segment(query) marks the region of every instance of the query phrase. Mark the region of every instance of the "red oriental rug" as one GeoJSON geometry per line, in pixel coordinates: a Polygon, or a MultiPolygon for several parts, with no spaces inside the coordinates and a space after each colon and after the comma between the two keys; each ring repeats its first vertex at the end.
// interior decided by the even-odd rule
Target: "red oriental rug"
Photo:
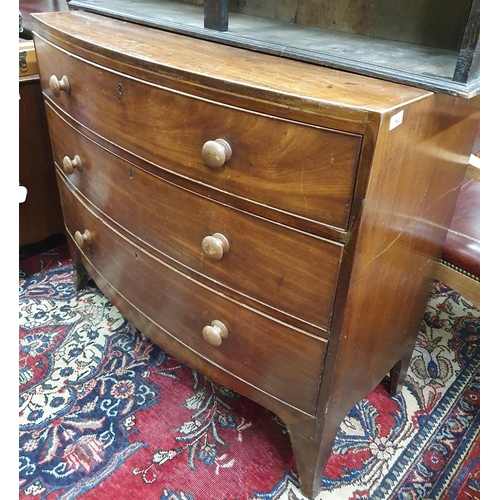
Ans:
{"type": "MultiPolygon", "coordinates": [[[[125,319],[92,283],[78,293],[72,288],[73,272],[65,245],[20,261],[19,412],[19,499],[26,500],[82,499],[199,500],[302,500],[287,430],[275,415],[242,396],[203,377],[151,343],[125,319]]],[[[431,296],[402,395],[390,398],[385,380],[351,411],[341,426],[324,474],[320,500],[411,500],[420,499],[469,500],[479,498],[479,311],[455,292],[436,282],[431,296]]]]}

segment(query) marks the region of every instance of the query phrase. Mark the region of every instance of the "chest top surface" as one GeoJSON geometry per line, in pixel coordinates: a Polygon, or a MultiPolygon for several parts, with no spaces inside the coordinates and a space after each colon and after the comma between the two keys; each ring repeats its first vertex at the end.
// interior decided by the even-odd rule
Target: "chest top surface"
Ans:
{"type": "Polygon", "coordinates": [[[34,15],[34,31],[44,38],[78,54],[120,71],[126,68],[138,75],[152,72],[151,79],[165,75],[175,76],[178,82],[197,87],[199,92],[208,86],[221,92],[242,93],[256,100],[275,100],[275,94],[280,94],[282,102],[288,106],[300,100],[302,109],[312,108],[318,114],[328,114],[334,109],[344,113],[348,110],[360,120],[366,120],[367,112],[382,113],[429,95],[429,91],[274,56],[256,53],[251,51],[184,36],[80,11],[71,11],[64,13],[46,13],[34,15]]]}

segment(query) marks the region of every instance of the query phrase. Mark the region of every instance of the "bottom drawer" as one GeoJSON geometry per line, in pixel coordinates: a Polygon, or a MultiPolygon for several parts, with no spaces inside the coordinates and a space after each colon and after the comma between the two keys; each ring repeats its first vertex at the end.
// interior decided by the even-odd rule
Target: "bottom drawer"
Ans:
{"type": "MultiPolygon", "coordinates": [[[[207,363],[215,364],[251,385],[294,407],[313,415],[315,411],[326,345],[326,341],[281,323],[215,291],[170,267],[121,235],[96,216],[69,187],[62,177],[58,177],[67,231],[73,236],[77,231],[88,236],[81,247],[82,252],[91,263],[114,288],[147,317],[191,349],[197,352],[207,363]],[[214,343],[222,342],[218,346],[209,345],[206,336],[214,343]],[[215,320],[223,324],[228,331],[224,339],[224,329],[215,320]]],[[[78,244],[80,237],[74,237],[78,244]]]]}

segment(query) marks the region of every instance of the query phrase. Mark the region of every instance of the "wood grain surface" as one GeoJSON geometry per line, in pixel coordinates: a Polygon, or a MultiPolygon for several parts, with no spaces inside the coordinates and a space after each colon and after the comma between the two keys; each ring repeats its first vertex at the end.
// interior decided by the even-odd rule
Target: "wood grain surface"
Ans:
{"type": "Polygon", "coordinates": [[[43,99],[38,75],[34,75],[32,79],[19,81],[19,184],[27,188],[28,192],[25,202],[19,205],[19,246],[37,243],[55,234],[64,232],[64,225],[54,169],[49,133],[43,99]]]}
{"type": "MultiPolygon", "coordinates": [[[[83,205],[59,174],[59,184],[68,234],[74,238],[75,232],[88,230],[91,235],[91,244],[85,244],[81,251],[103,277],[147,318],[188,347],[195,354],[263,391],[311,415],[315,412],[326,341],[286,326],[224,297],[175,270],[114,231],[83,205]],[[203,328],[215,320],[223,321],[230,333],[219,348],[211,347],[202,337],[203,328]]],[[[188,364],[189,359],[180,358],[188,364]]]]}
{"type": "Polygon", "coordinates": [[[215,44],[80,12],[35,15],[35,38],[54,147],[65,216],[74,255],[76,285],[83,285],[86,266],[104,292],[147,336],[192,367],[276,412],[287,424],[303,494],[314,498],[320,491],[323,471],[340,423],[354,405],[390,373],[389,391],[394,394],[402,387],[461,184],[479,125],[479,97],[466,100],[215,44]],[[224,138],[232,152],[220,169],[204,166],[201,150],[205,141],[224,138]],[[199,240],[218,233],[227,241],[218,261],[206,261],[199,240]],[[55,97],[47,82],[54,73],[68,76],[71,90],[55,97]],[[76,154],[82,161],[82,171],[71,166],[76,154]],[[213,327],[214,320],[221,321],[226,328],[213,327]]]}
{"type": "Polygon", "coordinates": [[[117,71],[121,71],[153,83],[168,84],[173,89],[189,92],[221,102],[292,119],[300,119],[309,123],[362,133],[368,117],[368,111],[381,112],[394,108],[404,103],[430,95],[429,91],[351,73],[299,62],[153,29],[81,11],[35,14],[33,18],[42,22],[36,23],[35,36],[42,37],[75,54],[117,71]],[[134,63],[140,58],[141,65],[134,63]]]}
{"type": "Polygon", "coordinates": [[[140,157],[178,174],[234,195],[343,229],[347,226],[361,139],[357,136],[299,124],[223,106],[176,93],[108,71],[73,58],[43,42],[37,40],[37,54],[43,69],[50,66],[52,74],[41,73],[42,90],[54,103],[94,132],[140,157]],[[204,163],[202,156],[203,144],[219,138],[226,140],[231,146],[233,154],[227,164],[218,169],[211,168],[204,163]],[[55,96],[48,83],[52,75],[69,78],[71,92],[55,96]]]}
{"type": "Polygon", "coordinates": [[[244,303],[247,296],[300,319],[321,329],[323,335],[327,335],[343,245],[284,227],[213,201],[165,181],[110,153],[91,141],[68,124],[48,104],[47,109],[55,160],[62,172],[63,157],[78,155],[82,163],[82,171],[74,170],[67,180],[87,199],[140,243],[150,245],[161,252],[172,264],[201,279],[206,275],[210,286],[224,285],[226,293],[233,291],[244,303]],[[215,233],[223,233],[229,240],[229,251],[217,262],[203,255],[201,244],[204,238],[215,233]]]}

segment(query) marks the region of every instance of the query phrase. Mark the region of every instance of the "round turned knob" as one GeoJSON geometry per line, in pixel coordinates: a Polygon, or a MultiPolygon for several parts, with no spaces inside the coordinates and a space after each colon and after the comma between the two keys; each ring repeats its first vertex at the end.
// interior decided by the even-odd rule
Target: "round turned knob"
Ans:
{"type": "Polygon", "coordinates": [[[82,248],[85,244],[86,243],[90,244],[91,242],[91,235],[89,231],[90,230],[85,230],[83,234],[79,231],[75,231],[75,240],[78,246],[82,248]]]}
{"type": "Polygon", "coordinates": [[[82,171],[82,163],[80,157],[76,154],[73,159],[72,161],[67,155],[63,159],[63,168],[65,173],[69,175],[73,173],[75,168],[80,171],[82,171]]]}
{"type": "Polygon", "coordinates": [[[213,320],[210,326],[204,326],[202,333],[203,337],[208,344],[214,347],[218,347],[222,344],[222,340],[228,337],[228,331],[225,325],[221,322],[217,320],[213,320]]]}
{"type": "Polygon", "coordinates": [[[217,139],[214,141],[208,141],[203,145],[202,152],[202,156],[205,162],[209,167],[214,168],[220,168],[230,159],[232,155],[232,151],[230,145],[223,139],[217,139]]]}
{"type": "Polygon", "coordinates": [[[202,250],[204,255],[209,258],[215,260],[220,260],[223,256],[229,249],[229,243],[227,239],[223,234],[219,233],[215,233],[211,236],[205,237],[202,241],[202,250]]]}
{"type": "Polygon", "coordinates": [[[54,96],[59,97],[61,91],[66,92],[69,96],[70,92],[70,84],[68,78],[65,76],[63,76],[60,81],[55,75],[52,75],[49,80],[49,86],[54,96]]]}

